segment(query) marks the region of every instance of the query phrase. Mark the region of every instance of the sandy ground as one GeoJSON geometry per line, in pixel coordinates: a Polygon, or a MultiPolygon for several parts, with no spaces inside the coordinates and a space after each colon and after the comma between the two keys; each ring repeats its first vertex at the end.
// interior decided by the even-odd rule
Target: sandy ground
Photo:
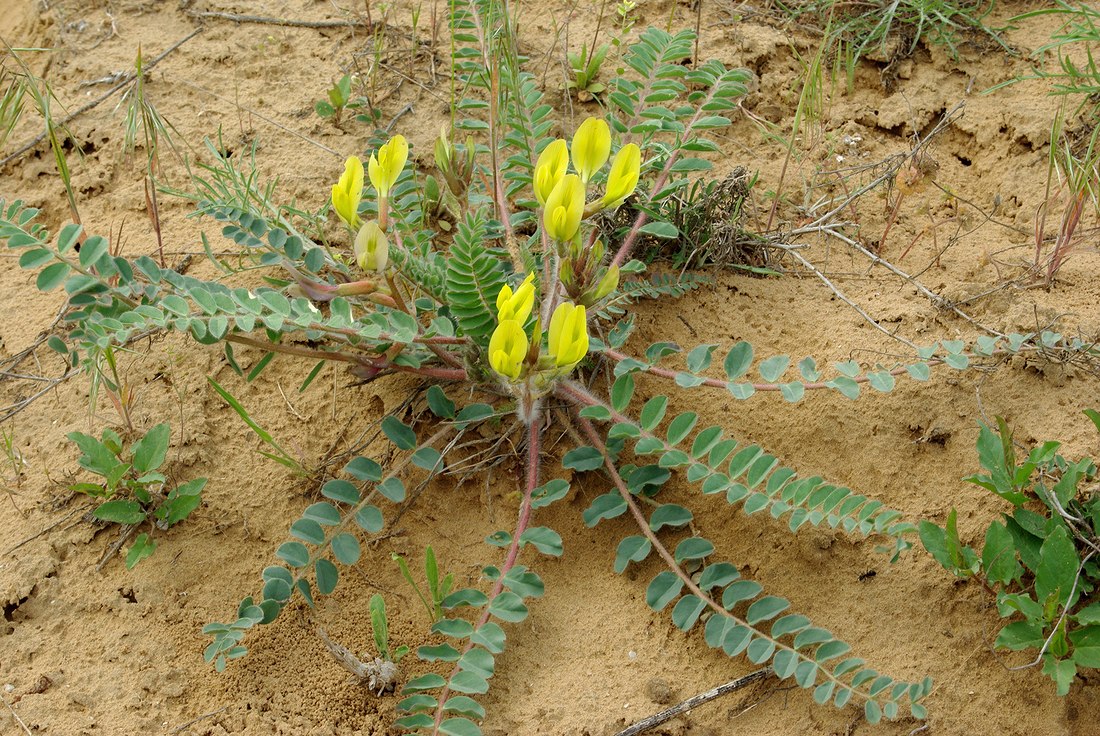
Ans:
{"type": "MultiPolygon", "coordinates": [[[[3,467],[9,498],[0,498],[0,684],[10,708],[0,709],[2,734],[387,734],[398,697],[376,697],[351,684],[311,631],[318,625],[359,652],[370,648],[367,601],[377,591],[388,598],[393,640],[415,646],[428,642],[426,617],[389,558],[395,552],[417,558],[428,543],[459,581],[471,585],[498,553],[481,540],[511,522],[516,508],[517,466],[509,461],[463,484],[437,480],[389,538],[373,547],[315,611],[298,604],[248,638],[250,654],[219,675],[201,661],[203,623],[229,618],[317,489],[259,455],[257,441],[205,382],[210,375],[231,390],[275,436],[309,462],[352,446],[419,387],[405,378],[356,386],[342,370],[326,369],[303,395],[296,388],[312,366],[280,358],[252,385],[236,378],[221,353],[174,335],[140,342],[122,361],[140,427],[170,420],[174,433],[168,468],[174,478],[209,477],[204,504],[187,522],[162,535],[158,553],[129,572],[117,557],[95,571],[118,532],[84,519],[89,503],[66,489],[80,475],[67,433],[117,425],[119,417],[105,400],[88,413],[88,380],[78,375],[35,401],[5,425],[24,464],[19,475],[3,467]]],[[[981,94],[1028,65],[984,40],[962,42],[958,58],[923,44],[897,64],[865,60],[851,86],[836,85],[820,125],[805,129],[785,177],[781,221],[797,225],[800,205],[817,201],[839,168],[851,187],[869,179],[872,165],[905,151],[960,102],[965,107],[928,147],[930,182],[903,201],[885,244],[889,202],[878,190],[855,203],[860,238],[985,326],[1008,332],[1047,328],[1087,336],[1100,334],[1100,256],[1090,247],[1073,254],[1052,290],[1021,288],[1017,280],[1033,253],[1033,219],[1043,198],[1050,120],[1058,104],[1037,81],[981,94]]],[[[918,548],[893,565],[869,543],[815,528],[792,536],[781,522],[743,515],[683,484],[667,494],[695,510],[696,524],[741,571],[839,635],[878,670],[904,680],[933,676],[928,734],[1100,734],[1098,676],[1086,671],[1063,700],[1038,669],[1008,670],[1026,658],[990,650],[999,622],[991,598],[979,585],[957,583],[918,548]]],[[[964,374],[938,370],[927,385],[903,381],[894,393],[850,400],[819,394],[793,406],[772,395],[738,403],[726,394],[677,393],[673,402],[760,444],[805,475],[820,475],[902,510],[908,519],[939,521],[956,506],[963,538],[973,544],[1005,504],[960,479],[976,469],[977,421],[1004,415],[1024,443],[1060,438],[1071,456],[1100,450],[1082,408],[1100,408],[1100,380],[1075,367],[1018,359],[964,374]]],[[[617,577],[611,567],[617,541],[631,530],[625,517],[587,529],[579,514],[606,484],[595,476],[576,481],[571,497],[537,520],[563,534],[565,556],[535,563],[548,588],[526,623],[512,627],[488,695],[485,734],[609,735],[661,707],[747,673],[754,665],[709,650],[698,633],[682,635],[644,603],[645,586],[655,561],[617,577]]],[[[366,64],[371,41],[361,28],[289,28],[206,17],[202,31],[153,69],[148,95],[202,161],[202,139],[219,131],[234,151],[256,142],[260,171],[280,178],[280,197],[320,207],[346,155],[363,153],[367,126],[352,122],[338,129],[311,112],[326,86],[353,63],[366,64]]],[[[789,276],[765,279],[714,269],[716,284],[670,305],[639,305],[633,351],[661,338],[688,345],[749,340],[759,353],[886,362],[907,349],[872,326],[813,276],[785,262],[789,276]]],[[[26,54],[72,110],[109,88],[84,84],[130,67],[139,45],[152,58],[199,26],[196,13],[218,11],[310,20],[338,17],[332,5],[304,0],[176,3],[0,0],[0,35],[13,46],[53,48],[26,54]]],[[[758,8],[704,0],[700,54],[753,70],[759,81],[744,110],[789,131],[801,74],[799,58],[813,54],[814,35],[788,29],[758,8]]],[[[114,236],[131,258],[156,246],[145,213],[142,163],[122,157],[122,114],[114,97],[71,123],[84,158],[72,157],[82,213],[88,230],[114,236]]],[[[652,730],[666,735],[909,733],[920,725],[909,720],[872,728],[857,711],[816,707],[807,693],[767,680],[652,730]]],[[[975,337],[981,330],[843,244],[803,238],[807,255],[846,295],[887,328],[917,343],[975,337]]],[[[420,153],[428,150],[446,114],[445,56],[431,57],[426,7],[416,32],[408,2],[390,6],[377,104],[420,153]]],[[[16,354],[50,327],[60,298],[35,292],[32,277],[7,256],[0,263],[0,358],[16,354]]],[[[598,4],[519,3],[521,40],[559,103],[561,48],[549,44],[571,9],[570,39],[590,38],[598,4]]],[[[749,229],[764,227],[785,154],[746,114],[723,136],[718,177],[738,165],[762,172],[749,229]]],[[[69,216],[48,148],[41,145],[0,169],[0,198],[28,200],[55,232],[69,216]]],[[[196,254],[191,273],[212,278],[198,235],[205,227],[216,249],[231,248],[212,223],[189,219],[187,203],[162,195],[161,214],[168,259],[196,254]]],[[[696,16],[685,3],[641,1],[636,23],[692,27],[696,16]]],[[[1055,26],[1035,21],[1005,37],[1024,52],[1043,44],[1055,26]]],[[[58,357],[42,346],[18,370],[52,378],[65,370],[58,357]]],[[[12,404],[37,390],[34,381],[0,377],[0,403],[12,404]]],[[[29,123],[19,128],[1,157],[38,133],[29,123]]],[[[178,168],[168,167],[169,185],[187,184],[178,168]]],[[[640,380],[639,397],[664,389],[640,380]]],[[[1027,8],[1009,2],[999,19],[1027,8]]]]}

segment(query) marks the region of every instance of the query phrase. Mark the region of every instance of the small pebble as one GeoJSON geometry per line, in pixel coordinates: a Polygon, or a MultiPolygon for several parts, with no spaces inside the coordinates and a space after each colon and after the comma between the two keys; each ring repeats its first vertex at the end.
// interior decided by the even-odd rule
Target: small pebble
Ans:
{"type": "Polygon", "coordinates": [[[628,652],[628,658],[632,660],[636,659],[637,655],[636,651],[631,650],[629,651],[628,652]]]}
{"type": "Polygon", "coordinates": [[[661,678],[653,678],[646,684],[646,694],[655,704],[667,704],[671,702],[673,698],[671,689],[667,681],[661,678]]]}

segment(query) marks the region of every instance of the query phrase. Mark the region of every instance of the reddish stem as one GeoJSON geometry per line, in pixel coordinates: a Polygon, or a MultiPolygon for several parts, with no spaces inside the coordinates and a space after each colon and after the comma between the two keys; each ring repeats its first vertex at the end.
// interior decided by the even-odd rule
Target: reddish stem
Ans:
{"type": "MultiPolygon", "coordinates": [[[[528,429],[528,457],[525,492],[520,507],[517,523],[507,555],[496,580],[488,596],[488,602],[474,627],[476,631],[489,621],[492,602],[503,591],[505,575],[516,565],[520,551],[520,540],[530,521],[532,510],[531,500],[534,490],[538,487],[540,440],[540,412],[537,405],[532,412],[528,429]]],[[[446,702],[450,692],[449,685],[445,685],[440,693],[434,717],[433,734],[437,734],[444,715],[443,706],[446,702]]],[[[448,683],[460,671],[457,663],[447,679],[448,683]]],[[[467,642],[463,649],[462,654],[469,652],[474,646],[472,640],[467,642]]]]}

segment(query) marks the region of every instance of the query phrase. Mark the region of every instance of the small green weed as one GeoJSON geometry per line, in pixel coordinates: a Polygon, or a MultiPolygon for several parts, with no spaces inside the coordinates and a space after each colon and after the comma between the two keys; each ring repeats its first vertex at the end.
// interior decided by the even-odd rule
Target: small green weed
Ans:
{"type": "MultiPolygon", "coordinates": [[[[353,96],[352,88],[357,79],[352,75],[345,74],[326,91],[327,99],[316,102],[314,108],[317,115],[323,119],[331,120],[334,126],[340,127],[346,113],[369,108],[367,100],[364,96],[353,96]]],[[[375,120],[376,115],[358,114],[355,119],[364,122],[375,120]]]]}
{"type": "Polygon", "coordinates": [[[155,426],[127,448],[118,433],[106,428],[99,439],[81,432],[73,432],[66,436],[83,452],[78,462],[81,467],[101,477],[101,481],[75,483],[71,489],[103,500],[92,513],[99,520],[136,527],[150,521],[150,531],[139,533],[125,558],[128,570],[155,552],[157,544],[151,537],[154,529],[165,530],[187,518],[201,503],[201,493],[207,482],[207,478],[197,478],[167,490],[169,480],[159,469],[165,460],[170,438],[170,426],[163,422],[155,426]]]}
{"type": "Polygon", "coordinates": [[[606,85],[597,81],[603,63],[611,48],[610,44],[603,44],[589,52],[587,44],[582,44],[581,52],[568,54],[568,60],[574,78],[567,82],[567,88],[575,92],[580,102],[587,102],[592,100],[607,89],[606,85]]]}
{"type": "MultiPolygon", "coordinates": [[[[946,569],[962,578],[975,578],[996,594],[998,614],[1005,619],[1016,619],[1002,627],[993,646],[1013,650],[1036,650],[1034,660],[1017,668],[1038,666],[1056,682],[1058,695],[1066,695],[1079,668],[1100,668],[1100,602],[1094,597],[1100,580],[1100,492],[1097,464],[1088,457],[1073,463],[1058,453],[1061,443],[1049,440],[1018,461],[1011,431],[1004,420],[999,418],[996,432],[983,424],[976,447],[984,472],[965,479],[1011,502],[1013,510],[988,526],[981,551],[962,544],[958,533],[956,510],[950,511],[945,528],[926,521],[920,523],[919,533],[926,550],[946,569]]],[[[1086,410],[1086,414],[1100,431],[1100,412],[1086,410]]]]}
{"type": "Polygon", "coordinates": [[[433,549],[429,544],[425,551],[425,577],[427,588],[427,596],[421,589],[418,583],[414,580],[407,562],[404,558],[394,553],[393,558],[405,579],[414,590],[433,622],[437,622],[444,617],[444,608],[442,604],[452,590],[454,582],[454,574],[446,574],[441,581],[437,560],[433,549]]]}

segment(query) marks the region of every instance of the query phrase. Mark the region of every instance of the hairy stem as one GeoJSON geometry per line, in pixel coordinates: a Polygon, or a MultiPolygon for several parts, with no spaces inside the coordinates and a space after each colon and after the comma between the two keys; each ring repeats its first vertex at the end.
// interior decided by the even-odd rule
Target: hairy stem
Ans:
{"type": "Polygon", "coordinates": [[[858,690],[817,664],[812,657],[769,636],[717,603],[708,593],[702,590],[682,568],[652,530],[648,521],[616,468],[604,443],[590,421],[574,412],[574,417],[593,446],[603,455],[605,468],[639,528],[666,565],[680,580],[688,591],[697,597],[715,614],[729,619],[739,626],[750,629],[756,637],[767,639],[778,649],[790,651],[802,661],[814,663],[821,675],[838,686],[851,691],[853,695],[869,700],[873,699],[868,693],[858,690]]]}
{"type": "MultiPolygon", "coordinates": [[[[538,486],[539,476],[539,461],[541,430],[541,413],[537,404],[532,411],[528,428],[527,465],[525,489],[511,543],[498,577],[488,595],[488,601],[475,626],[475,631],[488,622],[492,603],[503,590],[505,576],[516,565],[520,552],[520,539],[530,523],[532,508],[532,494],[538,486]]],[[[443,708],[450,693],[449,684],[444,686],[438,697],[438,703],[434,716],[433,736],[437,734],[444,715],[443,708]]],[[[448,683],[460,671],[457,663],[448,677],[448,683]]],[[[471,640],[463,647],[462,654],[470,651],[475,645],[471,640]]]]}

